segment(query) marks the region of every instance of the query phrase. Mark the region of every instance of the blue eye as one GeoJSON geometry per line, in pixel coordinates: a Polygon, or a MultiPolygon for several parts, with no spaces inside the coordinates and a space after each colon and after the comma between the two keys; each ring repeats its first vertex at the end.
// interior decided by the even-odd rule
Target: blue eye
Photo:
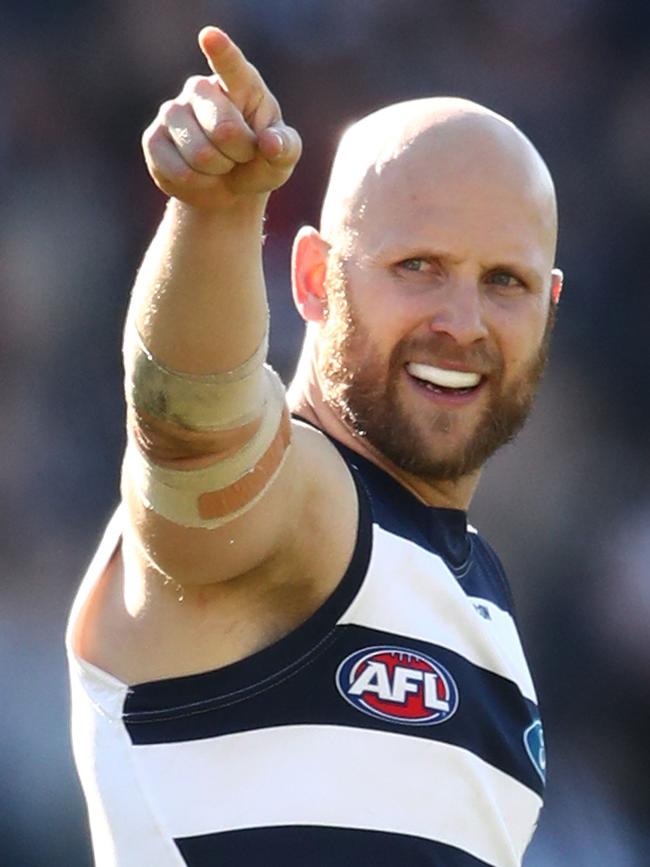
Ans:
{"type": "Polygon", "coordinates": [[[399,263],[399,267],[403,268],[403,269],[415,272],[420,272],[424,270],[424,266],[428,265],[427,261],[422,258],[414,257],[403,260],[399,263]]]}
{"type": "Polygon", "coordinates": [[[498,283],[498,284],[503,286],[510,285],[511,280],[515,279],[511,275],[506,272],[497,272],[493,274],[492,273],[491,278],[492,282],[498,283]]]}
{"type": "Polygon", "coordinates": [[[522,288],[524,284],[517,276],[507,271],[494,271],[488,275],[488,282],[501,288],[509,289],[514,288],[522,288]]]}

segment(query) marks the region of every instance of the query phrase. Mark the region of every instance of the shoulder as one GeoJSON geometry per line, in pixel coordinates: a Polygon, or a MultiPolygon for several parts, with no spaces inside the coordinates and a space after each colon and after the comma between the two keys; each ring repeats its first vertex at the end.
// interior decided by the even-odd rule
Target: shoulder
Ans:
{"type": "MultiPolygon", "coordinates": [[[[168,533],[165,542],[177,551],[177,560],[187,556],[202,561],[199,569],[209,577],[237,548],[256,549],[265,533],[270,514],[284,514],[283,528],[271,555],[247,572],[232,570],[232,577],[200,588],[184,588],[184,605],[177,605],[173,582],[160,581],[160,575],[147,577],[149,569],[131,542],[130,513],[122,509],[120,524],[90,570],[71,619],[70,646],[75,654],[130,683],[212,669],[244,658],[285,636],[312,615],[336,589],[355,555],[359,520],[358,496],[353,476],[335,447],[320,431],[295,421],[292,446],[282,470],[285,482],[273,486],[262,502],[247,515],[245,533],[231,524],[221,545],[204,541],[195,529],[191,542],[179,531],[178,539],[168,533]],[[126,604],[130,584],[142,584],[143,607],[135,617],[126,604]]],[[[211,531],[212,538],[221,531],[211,531]]]]}

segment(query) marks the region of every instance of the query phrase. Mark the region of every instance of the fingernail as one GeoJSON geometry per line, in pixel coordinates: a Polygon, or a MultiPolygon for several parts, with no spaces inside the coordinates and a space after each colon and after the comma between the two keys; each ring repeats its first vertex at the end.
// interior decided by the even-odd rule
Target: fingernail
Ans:
{"type": "Polygon", "coordinates": [[[274,130],[269,130],[269,134],[276,143],[279,149],[279,152],[281,152],[284,146],[284,142],[282,136],[278,132],[274,130]]]}

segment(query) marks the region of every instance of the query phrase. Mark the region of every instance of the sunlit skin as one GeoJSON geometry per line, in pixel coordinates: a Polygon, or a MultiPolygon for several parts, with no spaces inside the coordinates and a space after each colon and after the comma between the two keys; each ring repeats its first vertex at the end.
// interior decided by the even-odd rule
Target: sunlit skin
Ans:
{"type": "Polygon", "coordinates": [[[526,416],[542,369],[551,308],[560,295],[561,273],[553,268],[556,242],[555,196],[549,173],[533,146],[508,122],[475,104],[461,101],[423,100],[394,107],[362,122],[344,148],[343,173],[334,169],[320,231],[303,229],[294,249],[294,280],[298,307],[309,323],[308,334],[290,399],[302,414],[390,472],[428,504],[466,509],[478,481],[480,466],[458,474],[489,412],[503,411],[503,401],[519,402],[526,416]],[[408,361],[479,374],[480,384],[466,393],[433,392],[406,371],[408,361]],[[360,416],[354,411],[355,388],[368,391],[371,411],[360,416]],[[385,429],[372,432],[375,418],[385,429]]]}

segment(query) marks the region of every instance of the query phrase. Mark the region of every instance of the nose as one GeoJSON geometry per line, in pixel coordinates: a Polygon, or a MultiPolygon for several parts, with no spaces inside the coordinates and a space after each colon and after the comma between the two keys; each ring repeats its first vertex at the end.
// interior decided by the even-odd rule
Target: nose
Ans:
{"type": "Polygon", "coordinates": [[[432,332],[439,334],[445,333],[461,346],[469,346],[486,338],[488,333],[485,322],[481,296],[479,287],[471,281],[451,281],[441,293],[436,293],[435,308],[430,320],[430,328],[432,332]]]}

